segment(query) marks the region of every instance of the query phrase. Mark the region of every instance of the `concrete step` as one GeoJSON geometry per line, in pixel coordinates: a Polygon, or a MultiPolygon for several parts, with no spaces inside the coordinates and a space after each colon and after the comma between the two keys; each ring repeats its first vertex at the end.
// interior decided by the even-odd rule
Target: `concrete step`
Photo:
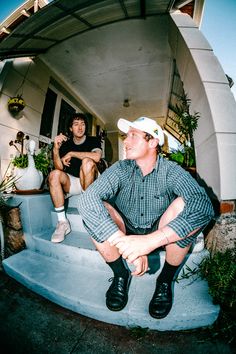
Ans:
{"type": "MultiPolygon", "coordinates": [[[[101,267],[102,262],[96,251],[88,250],[79,259],[77,263],[64,262],[64,261],[35,252],[27,249],[4,260],[3,266],[6,273],[30,289],[44,297],[62,306],[80,314],[105,322],[130,327],[137,327],[148,328],[162,331],[171,330],[184,330],[197,328],[212,325],[218,317],[219,311],[219,307],[212,304],[212,300],[208,293],[208,287],[206,282],[200,279],[193,280],[192,278],[184,279],[175,284],[173,308],[167,317],[161,320],[156,320],[150,317],[147,309],[155,287],[155,280],[157,275],[150,275],[146,274],[141,277],[132,279],[129,294],[129,300],[127,306],[121,312],[112,312],[107,309],[105,303],[105,294],[109,286],[108,279],[113,275],[108,267],[101,267]],[[92,266],[88,265],[92,258],[95,262],[92,266]]],[[[200,252],[194,256],[194,262],[192,262],[190,256],[188,260],[190,267],[196,267],[195,262],[200,261],[204,252],[200,252]]],[[[58,248],[61,247],[65,250],[66,245],[53,245],[58,248]]],[[[161,254],[161,264],[165,258],[161,254]]]]}
{"type": "Polygon", "coordinates": [[[46,256],[54,258],[63,262],[85,266],[93,268],[102,268],[106,269],[107,266],[96,249],[90,238],[88,234],[76,231],[72,231],[65,239],[63,242],[57,244],[50,242],[51,236],[54,230],[53,228],[44,231],[43,233],[35,235],[31,237],[33,241],[33,247],[29,248],[31,250],[46,256]]]}
{"type": "Polygon", "coordinates": [[[77,206],[78,196],[72,196],[70,197],[66,200],[67,204],[67,205],[69,208],[73,208],[77,209],[77,206]]]}

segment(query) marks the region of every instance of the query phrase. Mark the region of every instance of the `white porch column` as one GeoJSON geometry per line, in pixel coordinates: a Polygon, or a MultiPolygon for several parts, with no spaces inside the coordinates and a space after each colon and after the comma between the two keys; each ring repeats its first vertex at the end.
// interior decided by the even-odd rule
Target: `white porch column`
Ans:
{"type": "Polygon", "coordinates": [[[175,12],[170,16],[169,37],[169,43],[171,47],[173,56],[176,60],[177,67],[184,85],[185,90],[192,102],[191,110],[200,112],[199,126],[194,135],[195,146],[196,150],[197,169],[200,176],[213,191],[220,201],[232,200],[236,200],[236,103],[223,70],[210,45],[189,15],[175,12]]]}

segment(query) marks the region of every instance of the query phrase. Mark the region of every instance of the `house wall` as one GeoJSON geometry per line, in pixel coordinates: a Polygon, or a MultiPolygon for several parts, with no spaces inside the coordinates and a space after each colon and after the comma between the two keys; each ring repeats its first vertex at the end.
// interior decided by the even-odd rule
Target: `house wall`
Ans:
{"type": "MultiPolygon", "coordinates": [[[[28,58],[20,58],[15,60],[7,61],[1,65],[0,70],[0,135],[1,133],[0,150],[1,172],[3,175],[10,161],[14,156],[16,152],[14,146],[9,146],[9,142],[16,139],[16,133],[20,130],[36,141],[36,147],[38,147],[40,127],[46,92],[49,86],[54,81],[58,83],[57,87],[54,87],[59,99],[63,98],[77,110],[83,111],[81,103],[78,97],[67,87],[65,83],[60,80],[54,72],[47,67],[43,62],[38,59],[32,60],[28,58]],[[26,103],[24,110],[15,117],[9,112],[7,103],[9,98],[21,93],[26,103]],[[73,97],[72,101],[67,97],[73,97]]],[[[54,125],[52,139],[56,135],[60,106],[60,99],[57,103],[54,115],[54,125]]],[[[103,124],[95,116],[94,125],[99,124],[103,128],[103,124]]],[[[89,112],[87,106],[84,111],[89,112]]],[[[93,132],[96,132],[96,127],[94,127],[93,132]]]]}
{"type": "Polygon", "coordinates": [[[236,103],[224,72],[211,47],[189,15],[179,13],[175,13],[170,16],[169,37],[169,41],[185,90],[192,102],[191,106],[192,110],[200,113],[199,126],[194,135],[196,154],[197,170],[200,176],[207,185],[219,200],[236,200],[236,119],[235,115],[236,109],[236,103]]]}
{"type": "Polygon", "coordinates": [[[109,164],[112,164],[118,160],[119,160],[118,143],[118,132],[108,132],[105,141],[105,158],[109,164]]]}

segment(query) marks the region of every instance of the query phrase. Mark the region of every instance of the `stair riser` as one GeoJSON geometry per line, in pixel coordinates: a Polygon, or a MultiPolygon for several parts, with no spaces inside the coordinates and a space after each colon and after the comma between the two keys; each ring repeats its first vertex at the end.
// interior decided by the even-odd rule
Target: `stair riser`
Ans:
{"type": "Polygon", "coordinates": [[[78,267],[87,265],[85,266],[91,267],[95,269],[99,268],[100,269],[104,268],[105,270],[108,266],[103,261],[100,255],[97,251],[92,251],[92,250],[75,247],[62,244],[55,244],[42,239],[37,237],[33,237],[34,241],[34,250],[39,253],[47,256],[52,257],[66,263],[78,264],[78,267]]]}
{"type": "MultiPolygon", "coordinates": [[[[67,263],[78,264],[78,267],[83,266],[87,266],[96,269],[106,270],[108,267],[98,251],[66,245],[62,243],[58,244],[55,244],[41,238],[33,236],[32,238],[31,244],[33,247],[29,248],[41,254],[46,255],[67,263]]],[[[208,250],[203,250],[202,252],[190,254],[186,257],[184,264],[179,275],[181,277],[182,272],[189,272],[188,268],[194,270],[204,257],[208,255],[208,250]]],[[[160,263],[162,269],[165,259],[165,253],[163,250],[160,254],[160,263]]],[[[131,265],[129,266],[132,271],[135,268],[131,265]]],[[[86,237],[86,234],[83,236],[86,237]]]]}
{"type": "Polygon", "coordinates": [[[68,207],[70,208],[74,207],[72,208],[77,208],[78,206],[78,196],[74,195],[76,196],[73,196],[69,198],[68,199],[68,207]]]}

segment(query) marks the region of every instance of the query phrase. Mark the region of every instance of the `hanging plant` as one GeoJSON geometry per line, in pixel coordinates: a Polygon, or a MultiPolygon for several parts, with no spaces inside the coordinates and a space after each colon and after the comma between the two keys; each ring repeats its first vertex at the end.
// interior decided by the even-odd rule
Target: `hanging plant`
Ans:
{"type": "Polygon", "coordinates": [[[16,114],[23,110],[26,104],[25,103],[24,99],[19,95],[15,96],[17,97],[11,97],[8,101],[8,108],[11,113],[16,114]]]}

